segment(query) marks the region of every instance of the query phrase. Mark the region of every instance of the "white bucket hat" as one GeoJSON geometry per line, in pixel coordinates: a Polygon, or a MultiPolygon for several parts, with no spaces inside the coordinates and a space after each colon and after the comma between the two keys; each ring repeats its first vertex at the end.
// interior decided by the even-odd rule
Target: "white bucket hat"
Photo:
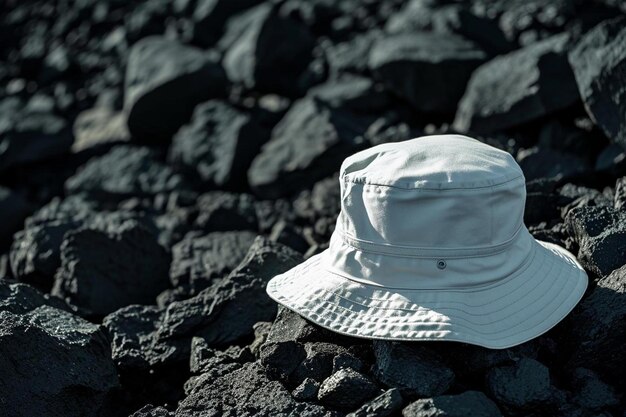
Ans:
{"type": "Polygon", "coordinates": [[[345,158],[340,171],[341,209],[328,249],[270,280],[266,291],[274,300],[324,328],[349,336],[376,339],[420,341],[457,341],[500,350],[517,345],[543,334],[563,319],[581,299],[587,287],[588,277],[575,256],[560,246],[534,239],[523,222],[526,193],[524,175],[511,154],[471,138],[458,135],[437,135],[375,146],[345,158]]]}

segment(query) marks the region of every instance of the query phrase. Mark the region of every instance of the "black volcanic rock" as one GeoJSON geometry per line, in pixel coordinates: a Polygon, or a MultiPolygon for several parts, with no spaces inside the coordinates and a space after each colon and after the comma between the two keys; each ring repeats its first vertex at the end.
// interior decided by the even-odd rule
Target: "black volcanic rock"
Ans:
{"type": "Polygon", "coordinates": [[[193,36],[195,41],[201,45],[212,46],[219,38],[228,19],[246,9],[261,3],[261,0],[231,0],[227,1],[213,0],[202,0],[195,2],[195,7],[191,16],[193,23],[193,36]]]}
{"type": "Polygon", "coordinates": [[[365,404],[354,412],[348,414],[347,417],[390,417],[394,415],[402,409],[404,402],[402,397],[398,390],[393,388],[386,391],[365,404]]]}
{"type": "Polygon", "coordinates": [[[568,212],[565,218],[569,233],[579,245],[578,259],[585,268],[600,276],[605,276],[626,263],[626,213],[607,206],[585,206],[574,208],[568,212]]]}
{"type": "MultiPolygon", "coordinates": [[[[103,322],[112,336],[113,357],[124,378],[132,381],[134,389],[153,391],[150,395],[158,397],[167,386],[162,384],[170,378],[179,379],[188,373],[187,363],[190,355],[191,341],[194,336],[202,337],[208,346],[217,347],[227,346],[253,335],[256,322],[272,320],[276,306],[265,292],[265,287],[270,278],[301,262],[301,255],[281,245],[270,242],[266,238],[258,237],[252,245],[242,263],[226,277],[214,281],[212,285],[193,297],[182,301],[173,302],[164,308],[153,306],[127,306],[107,316],[103,322]],[[149,377],[152,371],[155,378],[149,377]],[[153,381],[146,385],[147,380],[153,381]]],[[[173,389],[170,395],[176,395],[173,389]]]]}
{"type": "Polygon", "coordinates": [[[228,21],[226,36],[229,40],[229,44],[224,56],[223,65],[229,80],[254,90],[292,96],[300,94],[299,79],[311,60],[315,39],[304,24],[290,16],[279,13],[278,6],[270,3],[263,3],[228,21]]]}
{"type": "Polygon", "coordinates": [[[150,222],[145,218],[129,211],[97,211],[97,205],[84,199],[80,196],[71,196],[62,200],[55,199],[41,208],[25,220],[25,228],[15,234],[10,253],[10,263],[13,274],[18,280],[32,284],[47,291],[51,288],[55,272],[61,266],[60,249],[64,237],[67,232],[81,228],[89,228],[99,230],[115,232],[119,226],[128,220],[134,220],[142,222],[147,228],[151,228],[150,222]]]}
{"type": "Polygon", "coordinates": [[[93,197],[106,200],[134,196],[147,196],[186,188],[185,181],[181,175],[176,173],[169,167],[161,163],[158,159],[155,152],[145,147],[121,145],[113,148],[103,156],[92,158],[71,177],[66,182],[65,187],[68,194],[84,192],[93,197]]]}
{"type": "Polygon", "coordinates": [[[381,85],[366,77],[346,74],[311,88],[308,92],[308,96],[317,98],[333,107],[347,108],[357,112],[370,113],[375,113],[383,110],[389,106],[391,102],[388,92],[381,85]]]}
{"type": "Polygon", "coordinates": [[[318,398],[320,402],[329,408],[348,411],[353,410],[365,402],[371,399],[380,393],[380,389],[366,376],[350,368],[345,368],[336,372],[324,380],[320,386],[318,394],[318,398]]]}
{"type": "Polygon", "coordinates": [[[372,46],[376,39],[380,38],[382,34],[375,31],[370,31],[358,34],[351,39],[346,41],[331,45],[325,49],[326,56],[332,77],[344,73],[364,74],[368,68],[368,57],[372,46]]]}
{"type": "Polygon", "coordinates": [[[376,360],[374,372],[379,381],[392,388],[398,388],[403,395],[412,396],[431,396],[443,394],[451,387],[455,377],[454,372],[443,363],[434,352],[423,346],[414,346],[396,342],[374,341],[373,344],[376,360]]]}
{"type": "Polygon", "coordinates": [[[24,104],[14,96],[0,101],[0,172],[23,165],[42,161],[68,152],[73,140],[70,128],[66,120],[46,109],[37,109],[24,104]]]}
{"type": "Polygon", "coordinates": [[[126,118],[123,112],[113,110],[106,107],[96,107],[83,111],[77,117],[73,124],[74,141],[70,150],[75,153],[94,150],[110,145],[126,142],[130,140],[130,134],[126,122],[126,118]]]}
{"type": "Polygon", "coordinates": [[[504,55],[498,56],[477,68],[471,77],[457,111],[453,126],[457,131],[466,132],[488,133],[517,126],[541,117],[574,104],[580,99],[573,73],[567,60],[566,50],[569,39],[568,34],[557,35],[504,55]]]}
{"type": "Polygon", "coordinates": [[[27,417],[38,415],[57,416],[61,417],[72,415],[93,416],[112,415],[110,394],[120,386],[115,368],[110,356],[110,347],[103,329],[69,313],[47,306],[41,306],[22,316],[5,311],[0,312],[0,386],[3,399],[0,403],[0,414],[8,416],[27,417]]]}
{"type": "Polygon", "coordinates": [[[454,112],[473,70],[488,59],[486,53],[472,42],[455,34],[440,34],[428,32],[415,32],[388,36],[376,41],[372,47],[369,58],[369,67],[376,77],[384,82],[393,92],[409,101],[418,111],[429,112],[454,112]]]}
{"type": "Polygon", "coordinates": [[[200,49],[158,36],[152,36],[139,40],[129,51],[125,82],[124,109],[128,116],[128,126],[133,137],[148,141],[167,140],[188,120],[196,104],[216,96],[224,95],[226,83],[224,70],[214,56],[200,49]]]}
{"type": "Polygon", "coordinates": [[[407,4],[391,16],[385,25],[385,30],[390,33],[400,33],[420,31],[434,31],[440,33],[455,33],[475,42],[490,53],[497,54],[506,53],[514,48],[514,43],[508,40],[496,21],[486,16],[480,15],[464,4],[447,4],[443,2],[426,2],[418,0],[407,1],[407,4]]]}
{"type": "Polygon", "coordinates": [[[20,283],[8,283],[0,279],[0,311],[7,311],[16,314],[25,314],[43,305],[47,305],[62,310],[69,310],[68,306],[61,300],[48,294],[42,293],[29,285],[20,283]]]}
{"type": "Polygon", "coordinates": [[[252,160],[257,153],[262,143],[267,139],[262,128],[252,120],[251,116],[221,101],[212,100],[196,106],[190,122],[184,126],[174,135],[168,158],[171,163],[184,167],[196,175],[205,187],[235,187],[242,188],[246,182],[246,172],[252,160]]]}
{"type": "Polygon", "coordinates": [[[433,417],[438,416],[461,417],[467,416],[484,417],[501,417],[502,414],[494,402],[487,397],[484,393],[477,391],[467,391],[463,393],[455,395],[444,395],[431,398],[420,399],[412,403],[403,409],[402,413],[403,417],[433,417]]]}
{"type": "Polygon", "coordinates": [[[248,231],[233,231],[229,232],[215,232],[200,236],[192,234],[187,236],[172,248],[172,260],[170,270],[170,281],[174,287],[184,286],[189,288],[190,294],[194,294],[209,286],[212,280],[223,277],[232,271],[244,258],[256,235],[255,233],[248,231]]]}
{"type": "Polygon", "coordinates": [[[204,385],[196,388],[194,392],[180,402],[176,411],[176,415],[182,417],[189,417],[197,415],[198,410],[208,416],[250,416],[269,417],[279,415],[290,415],[306,417],[329,417],[337,415],[320,406],[304,402],[297,402],[283,386],[277,381],[272,381],[268,379],[262,366],[255,362],[251,362],[243,365],[238,369],[215,378],[207,379],[204,385]]]}
{"type": "Polygon", "coordinates": [[[257,230],[258,221],[254,197],[248,194],[237,194],[226,192],[216,191],[212,191],[199,196],[197,200],[198,215],[194,223],[196,228],[208,232],[219,231],[242,230],[257,230]]]}
{"type": "Polygon", "coordinates": [[[292,397],[299,401],[314,401],[317,399],[317,395],[319,391],[320,386],[319,382],[311,378],[307,378],[299,385],[292,391],[292,397]]]}
{"type": "Polygon", "coordinates": [[[300,255],[285,246],[271,242],[265,238],[257,237],[240,265],[228,275],[192,298],[169,305],[165,312],[164,321],[157,337],[162,340],[188,338],[191,334],[205,338],[210,345],[217,346],[227,345],[253,333],[253,325],[259,321],[267,321],[273,317],[275,305],[265,292],[265,287],[269,279],[301,262],[300,255]]]}
{"type": "Polygon", "coordinates": [[[31,208],[30,204],[19,195],[4,187],[0,186],[0,217],[3,221],[0,225],[0,250],[8,248],[12,239],[14,233],[22,228],[24,220],[30,212],[31,208]]]}
{"type": "Polygon", "coordinates": [[[321,100],[313,98],[304,98],[297,101],[274,129],[270,140],[262,148],[261,152],[253,161],[248,173],[248,180],[255,193],[266,198],[274,198],[288,194],[312,184],[316,180],[336,171],[345,157],[365,147],[363,135],[368,126],[373,120],[369,117],[358,115],[351,111],[341,108],[332,108],[321,100]]]}
{"type": "Polygon", "coordinates": [[[586,160],[574,154],[543,148],[533,147],[528,149],[518,152],[517,159],[527,181],[540,178],[552,178],[561,179],[579,175],[583,173],[590,168],[586,160]]]}
{"type": "Polygon", "coordinates": [[[174,417],[174,412],[170,412],[165,408],[160,406],[156,407],[150,404],[144,406],[129,416],[132,417],[174,417]]]}
{"type": "Polygon", "coordinates": [[[624,367],[623,360],[622,340],[626,337],[626,330],[623,324],[626,319],[626,266],[622,266],[598,281],[596,286],[580,304],[572,314],[571,322],[576,323],[572,330],[571,341],[573,352],[568,362],[570,368],[582,366],[596,371],[605,381],[613,384],[621,389],[625,387],[623,376],[624,367]]]}
{"type": "Polygon", "coordinates": [[[66,299],[71,305],[75,306],[85,314],[99,316],[105,315],[130,304],[152,304],[158,294],[168,286],[169,255],[158,243],[154,234],[137,222],[130,220],[121,225],[115,232],[109,232],[87,229],[81,229],[67,233],[61,246],[61,265],[56,274],[52,293],[66,299]]]}
{"type": "Polygon", "coordinates": [[[580,367],[573,370],[572,375],[572,384],[575,390],[573,402],[587,409],[599,409],[618,405],[621,397],[613,387],[605,383],[592,371],[585,368],[580,367]]]}
{"type": "Polygon", "coordinates": [[[612,141],[626,148],[626,121],[624,115],[626,111],[626,86],[624,82],[624,73],[626,69],[626,19],[624,15],[600,24],[586,34],[570,53],[569,58],[585,108],[592,119],[612,141]]]}
{"type": "Polygon", "coordinates": [[[521,411],[538,410],[543,406],[547,405],[552,395],[550,379],[549,369],[541,363],[533,359],[527,358],[522,358],[513,365],[500,366],[490,369],[486,375],[486,384],[490,393],[503,408],[508,411],[521,411]]]}
{"type": "Polygon", "coordinates": [[[110,335],[112,358],[119,373],[121,382],[134,396],[147,402],[176,402],[182,395],[182,386],[189,373],[187,366],[189,360],[190,340],[160,342],[156,336],[163,323],[163,310],[156,306],[131,305],[123,308],[103,318],[103,324],[110,335]]]}

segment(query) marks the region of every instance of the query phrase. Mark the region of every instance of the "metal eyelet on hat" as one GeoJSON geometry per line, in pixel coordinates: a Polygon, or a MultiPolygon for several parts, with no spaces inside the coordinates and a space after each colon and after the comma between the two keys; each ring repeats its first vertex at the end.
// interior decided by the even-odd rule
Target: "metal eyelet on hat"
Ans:
{"type": "Polygon", "coordinates": [[[437,262],[437,267],[440,269],[445,269],[447,265],[445,261],[446,260],[440,259],[437,262]]]}

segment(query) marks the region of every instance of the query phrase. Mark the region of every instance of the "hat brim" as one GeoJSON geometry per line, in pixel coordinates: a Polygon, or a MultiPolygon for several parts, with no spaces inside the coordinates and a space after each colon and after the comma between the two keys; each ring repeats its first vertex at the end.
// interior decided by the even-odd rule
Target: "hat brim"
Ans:
{"type": "Polygon", "coordinates": [[[567,316],[584,295],[588,282],[586,273],[571,252],[555,244],[533,239],[532,253],[528,261],[516,272],[491,285],[468,289],[424,290],[393,289],[360,283],[328,270],[321,265],[323,253],[313,256],[301,264],[271,279],[267,286],[267,292],[271,298],[316,324],[338,333],[354,337],[387,340],[420,341],[454,341],[472,344],[494,349],[503,349],[517,345],[537,337],[551,329],[567,316]]]}

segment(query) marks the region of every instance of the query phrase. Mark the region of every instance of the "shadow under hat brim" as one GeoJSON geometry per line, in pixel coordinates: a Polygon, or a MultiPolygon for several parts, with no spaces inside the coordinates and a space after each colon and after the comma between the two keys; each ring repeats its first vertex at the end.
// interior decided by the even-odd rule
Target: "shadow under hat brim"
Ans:
{"type": "Polygon", "coordinates": [[[271,279],[267,286],[267,292],[271,298],[316,324],[332,331],[354,337],[387,340],[420,341],[455,341],[496,349],[503,349],[517,345],[542,335],[564,319],[583,297],[588,284],[587,274],[572,253],[557,245],[533,239],[532,253],[519,270],[497,282],[486,286],[463,289],[412,290],[387,288],[360,283],[330,271],[322,266],[323,253],[316,255],[299,265],[271,279]]]}

